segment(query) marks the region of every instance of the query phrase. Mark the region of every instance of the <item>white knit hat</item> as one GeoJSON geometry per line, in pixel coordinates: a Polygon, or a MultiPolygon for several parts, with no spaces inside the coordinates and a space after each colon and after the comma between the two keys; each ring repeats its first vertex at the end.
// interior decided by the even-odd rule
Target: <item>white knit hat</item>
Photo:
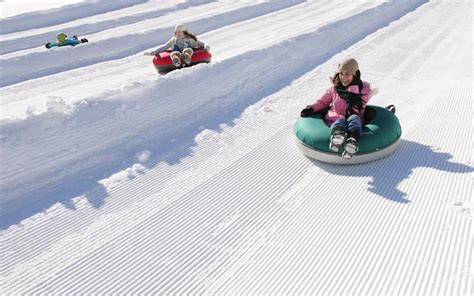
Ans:
{"type": "Polygon", "coordinates": [[[360,69],[356,60],[352,58],[350,58],[343,61],[343,62],[339,64],[338,70],[341,72],[342,71],[346,71],[353,75],[356,75],[356,71],[360,69]]]}
{"type": "Polygon", "coordinates": [[[175,32],[180,31],[187,31],[187,29],[185,25],[183,24],[179,24],[175,26],[175,32]]]}

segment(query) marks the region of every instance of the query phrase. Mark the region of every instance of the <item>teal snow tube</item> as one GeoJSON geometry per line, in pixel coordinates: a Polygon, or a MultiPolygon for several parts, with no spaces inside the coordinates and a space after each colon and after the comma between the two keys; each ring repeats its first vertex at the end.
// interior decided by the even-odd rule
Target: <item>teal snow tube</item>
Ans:
{"type": "Polygon", "coordinates": [[[58,47],[67,46],[74,46],[80,44],[81,42],[80,40],[72,39],[66,39],[65,41],[61,43],[57,42],[53,42],[49,43],[46,44],[46,48],[58,47]]]}
{"type": "Polygon", "coordinates": [[[310,157],[323,162],[339,164],[355,164],[373,161],[387,156],[394,152],[399,143],[401,135],[401,127],[398,119],[392,111],[382,107],[372,105],[368,105],[366,109],[365,120],[365,124],[362,135],[359,142],[359,151],[349,160],[341,157],[341,154],[334,152],[329,149],[330,129],[325,123],[321,114],[314,114],[309,117],[302,117],[298,119],[294,127],[295,140],[298,147],[304,154],[310,157]]]}

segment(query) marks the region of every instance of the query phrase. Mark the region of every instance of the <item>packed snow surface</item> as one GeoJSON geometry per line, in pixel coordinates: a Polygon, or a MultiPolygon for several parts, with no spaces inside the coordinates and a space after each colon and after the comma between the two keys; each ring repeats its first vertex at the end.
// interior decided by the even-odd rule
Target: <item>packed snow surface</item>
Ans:
{"type": "Polygon", "coordinates": [[[8,295],[33,294],[278,294],[397,295],[470,295],[474,294],[473,233],[474,190],[473,9],[472,1],[417,1],[191,0],[140,0],[114,1],[85,1],[3,17],[0,21],[0,231],[1,293],[8,295]],[[294,144],[293,127],[301,109],[322,95],[341,60],[352,56],[358,60],[363,79],[380,90],[369,102],[375,105],[395,104],[402,129],[402,141],[393,155],[374,162],[353,166],[325,164],[305,157],[294,144]],[[158,75],[149,56],[142,55],[169,39],[176,23],[183,23],[212,49],[213,62],[158,75]],[[43,44],[53,41],[58,32],[89,38],[89,43],[47,50],[43,44]]]}

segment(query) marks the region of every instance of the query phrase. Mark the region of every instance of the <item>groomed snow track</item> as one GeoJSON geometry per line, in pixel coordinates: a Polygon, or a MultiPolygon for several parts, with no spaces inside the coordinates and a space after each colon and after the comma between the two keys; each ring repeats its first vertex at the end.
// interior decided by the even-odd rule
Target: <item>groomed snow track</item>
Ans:
{"type": "MultiPolygon", "coordinates": [[[[154,1],[136,1],[128,7],[101,7],[109,12],[90,15],[87,26],[78,19],[64,19],[68,27],[93,31],[99,39],[79,47],[49,51],[35,47],[2,49],[0,157],[1,294],[206,294],[473,295],[474,285],[472,221],[474,182],[472,16],[473,6],[470,1],[162,1],[162,7],[153,7],[154,1]],[[294,121],[300,110],[322,93],[340,61],[349,56],[357,58],[364,78],[380,90],[370,103],[384,106],[395,103],[404,134],[395,154],[375,162],[351,166],[329,165],[306,158],[295,146],[292,133],[294,121]],[[143,52],[165,40],[178,16],[213,49],[214,62],[158,76],[143,52]],[[49,67],[18,75],[33,60],[49,67]],[[114,14],[119,25],[109,32],[110,13],[114,14]],[[70,56],[74,62],[67,68],[59,65],[70,56]],[[107,43],[111,49],[98,60],[97,51],[103,52],[107,43]],[[135,40],[131,47],[118,41],[135,40]]],[[[37,29],[14,27],[0,37],[0,46],[26,36],[33,41],[61,26],[36,20],[37,29]]],[[[86,15],[87,4],[77,4],[77,16],[86,15]]],[[[67,6],[50,12],[59,13],[71,8],[67,6]]]]}

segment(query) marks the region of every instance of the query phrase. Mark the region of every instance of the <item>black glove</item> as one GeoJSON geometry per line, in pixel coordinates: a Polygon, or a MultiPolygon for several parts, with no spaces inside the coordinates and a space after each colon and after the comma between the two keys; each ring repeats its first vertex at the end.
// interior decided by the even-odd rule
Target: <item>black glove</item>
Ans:
{"type": "Polygon", "coordinates": [[[307,107],[301,111],[301,117],[307,117],[312,114],[314,113],[314,111],[312,107],[307,107]]]}

